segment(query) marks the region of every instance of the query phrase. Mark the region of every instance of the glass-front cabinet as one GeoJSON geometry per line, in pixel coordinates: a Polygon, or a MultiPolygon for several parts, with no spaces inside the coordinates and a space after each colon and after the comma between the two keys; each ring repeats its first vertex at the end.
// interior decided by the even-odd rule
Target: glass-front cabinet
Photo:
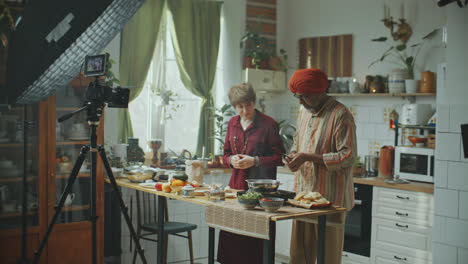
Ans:
{"type": "MultiPolygon", "coordinates": [[[[90,144],[86,110],[81,112],[62,122],[57,122],[57,118],[80,109],[85,87],[69,87],[60,90],[48,99],[35,105],[22,106],[0,112],[0,245],[1,263],[17,263],[21,256],[22,219],[26,222],[28,260],[32,260],[34,252],[38,247],[55,212],[55,208],[70,177],[71,172],[83,146],[90,144]],[[26,215],[22,214],[22,198],[25,189],[27,205],[26,215]],[[25,185],[22,176],[25,175],[25,185]],[[23,126],[25,119],[27,126],[23,126]]],[[[91,263],[91,189],[92,179],[90,171],[90,151],[88,153],[62,209],[41,258],[41,263],[91,263]]],[[[97,226],[98,260],[102,260],[103,236],[103,169],[98,156],[96,184],[97,226]]],[[[102,144],[104,120],[102,119],[98,131],[98,144],[102,144]]]]}

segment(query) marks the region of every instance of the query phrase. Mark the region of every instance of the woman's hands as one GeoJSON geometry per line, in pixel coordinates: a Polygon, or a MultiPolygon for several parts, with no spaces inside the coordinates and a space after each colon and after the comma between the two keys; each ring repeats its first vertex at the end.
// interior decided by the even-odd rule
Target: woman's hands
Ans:
{"type": "Polygon", "coordinates": [[[231,156],[230,161],[232,165],[235,169],[247,169],[254,166],[255,164],[255,159],[254,157],[242,154],[239,154],[231,156]]]}

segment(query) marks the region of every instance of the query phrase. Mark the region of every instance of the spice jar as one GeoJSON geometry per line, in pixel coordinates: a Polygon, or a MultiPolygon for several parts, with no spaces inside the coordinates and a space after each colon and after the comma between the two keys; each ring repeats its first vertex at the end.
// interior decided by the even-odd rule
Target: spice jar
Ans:
{"type": "Polygon", "coordinates": [[[194,197],[194,194],[195,188],[189,184],[188,184],[182,188],[182,196],[184,197],[188,197],[186,198],[190,197],[190,198],[194,197]]]}

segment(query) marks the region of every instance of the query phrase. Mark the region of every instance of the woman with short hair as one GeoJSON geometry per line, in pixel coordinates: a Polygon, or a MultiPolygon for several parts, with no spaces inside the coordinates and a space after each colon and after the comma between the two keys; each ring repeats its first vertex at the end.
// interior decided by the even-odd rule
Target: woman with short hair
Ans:
{"type": "MultiPolygon", "coordinates": [[[[228,96],[231,104],[239,115],[232,117],[228,123],[227,131],[224,146],[224,163],[233,168],[229,184],[230,188],[245,190],[247,189],[246,179],[276,179],[276,167],[283,165],[282,160],[282,154],[285,153],[283,144],[279,135],[279,127],[275,120],[255,109],[256,95],[252,86],[247,83],[241,83],[230,88],[228,96]]],[[[255,264],[262,263],[263,251],[263,243],[261,239],[254,238],[221,231],[220,233],[218,249],[218,261],[223,264],[237,264],[241,263],[248,264],[255,264]]]]}

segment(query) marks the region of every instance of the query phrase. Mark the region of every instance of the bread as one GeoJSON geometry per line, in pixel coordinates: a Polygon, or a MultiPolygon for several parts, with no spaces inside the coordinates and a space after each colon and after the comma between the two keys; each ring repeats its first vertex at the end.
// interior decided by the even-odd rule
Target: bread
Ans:
{"type": "Polygon", "coordinates": [[[318,192],[310,192],[306,194],[303,198],[303,199],[311,201],[314,201],[319,199],[322,198],[321,194],[318,192]]]}
{"type": "Polygon", "coordinates": [[[297,193],[294,199],[294,200],[298,201],[302,199],[306,194],[306,192],[301,192],[297,193]]]}
{"type": "Polygon", "coordinates": [[[299,192],[295,197],[294,199],[289,199],[288,201],[291,205],[308,209],[317,208],[323,208],[328,206],[332,203],[325,198],[318,192],[299,192]]]}

